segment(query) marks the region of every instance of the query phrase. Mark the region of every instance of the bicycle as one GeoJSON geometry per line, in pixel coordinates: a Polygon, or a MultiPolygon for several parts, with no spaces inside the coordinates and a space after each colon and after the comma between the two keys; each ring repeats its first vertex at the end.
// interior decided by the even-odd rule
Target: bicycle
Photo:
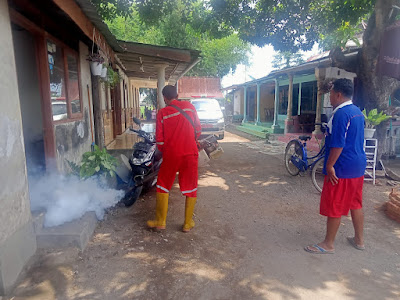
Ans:
{"type": "Polygon", "coordinates": [[[325,144],[316,155],[308,158],[307,151],[307,141],[311,139],[311,136],[299,136],[299,138],[291,140],[287,145],[285,151],[285,166],[287,170],[290,175],[295,176],[300,173],[304,173],[311,168],[311,176],[314,187],[321,193],[324,180],[325,174],[324,176],[323,171],[325,152],[325,144]]]}

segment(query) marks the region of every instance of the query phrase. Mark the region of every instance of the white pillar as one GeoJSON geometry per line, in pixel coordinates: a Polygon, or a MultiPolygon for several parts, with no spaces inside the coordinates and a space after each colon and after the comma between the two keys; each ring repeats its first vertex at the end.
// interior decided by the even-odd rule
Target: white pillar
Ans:
{"type": "Polygon", "coordinates": [[[291,74],[289,74],[289,80],[288,99],[287,114],[287,118],[285,122],[285,131],[283,132],[288,133],[290,130],[290,125],[291,125],[293,121],[292,119],[293,101],[293,75],[291,74]]]}
{"type": "Polygon", "coordinates": [[[247,120],[247,86],[244,86],[244,115],[242,123],[245,123],[247,120]]]}
{"type": "Polygon", "coordinates": [[[272,127],[271,127],[275,133],[275,130],[280,128],[279,124],[278,123],[278,115],[279,97],[279,83],[277,79],[275,79],[275,96],[274,113],[274,121],[272,127]]]}
{"type": "MultiPolygon", "coordinates": [[[[325,69],[315,68],[315,74],[317,81],[318,88],[317,97],[317,101],[316,114],[315,123],[321,123],[322,104],[323,94],[322,90],[321,89],[322,83],[325,78],[325,69]]],[[[322,134],[321,127],[321,125],[315,125],[315,129],[313,133],[313,134],[317,135],[318,134],[322,134]]]]}
{"type": "Polygon", "coordinates": [[[166,64],[156,64],[157,70],[158,79],[157,80],[157,109],[160,109],[165,107],[165,104],[163,99],[162,90],[164,88],[165,84],[165,70],[168,65],[166,64]]]}
{"type": "Polygon", "coordinates": [[[260,91],[261,83],[257,83],[257,114],[256,125],[257,125],[261,122],[260,119],[260,91]]]}

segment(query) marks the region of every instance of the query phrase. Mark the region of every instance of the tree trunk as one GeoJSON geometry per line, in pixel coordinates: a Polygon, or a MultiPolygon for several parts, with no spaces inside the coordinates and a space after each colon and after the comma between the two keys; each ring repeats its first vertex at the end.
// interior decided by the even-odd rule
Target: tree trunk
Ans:
{"type": "MultiPolygon", "coordinates": [[[[392,7],[397,1],[395,0],[377,0],[374,11],[370,18],[366,29],[363,36],[363,43],[362,48],[359,52],[356,60],[348,61],[340,50],[336,49],[332,51],[330,55],[335,66],[342,68],[348,71],[355,72],[357,76],[360,87],[359,89],[362,107],[368,110],[376,108],[380,111],[388,109],[389,98],[392,94],[400,85],[398,80],[379,74],[377,69],[381,42],[386,27],[394,21],[395,13],[389,18],[392,7]]],[[[378,137],[379,148],[378,146],[378,158],[381,158],[384,143],[386,138],[386,129],[387,123],[377,126],[376,136],[378,137]]]]}

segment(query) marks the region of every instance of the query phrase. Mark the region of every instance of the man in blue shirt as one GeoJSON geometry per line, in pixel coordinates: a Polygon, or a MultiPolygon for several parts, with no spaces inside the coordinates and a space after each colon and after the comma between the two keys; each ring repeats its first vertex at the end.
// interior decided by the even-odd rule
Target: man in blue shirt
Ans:
{"type": "Polygon", "coordinates": [[[362,209],[362,192],[366,162],[366,156],[363,148],[364,142],[364,117],[359,108],[352,103],[351,99],[353,95],[353,84],[351,80],[347,79],[338,79],[333,82],[333,86],[330,92],[330,100],[334,109],[333,114],[328,124],[328,133],[325,140],[326,148],[326,153],[324,167],[325,180],[321,196],[320,211],[321,215],[327,216],[327,229],[325,239],[323,242],[305,247],[306,252],[321,254],[334,254],[334,241],[341,222],[341,216],[347,216],[350,210],[355,233],[355,237],[348,237],[348,241],[358,250],[364,250],[364,239],[363,237],[364,217],[362,209]]]}

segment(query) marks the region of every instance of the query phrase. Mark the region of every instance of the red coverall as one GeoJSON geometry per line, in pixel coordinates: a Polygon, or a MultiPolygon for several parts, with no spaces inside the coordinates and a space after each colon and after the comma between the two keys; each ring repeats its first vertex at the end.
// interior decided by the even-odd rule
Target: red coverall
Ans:
{"type": "Polygon", "coordinates": [[[175,179],[176,173],[179,172],[178,176],[180,189],[183,195],[189,197],[197,197],[198,169],[198,150],[195,137],[195,130],[198,139],[201,132],[201,125],[194,106],[189,101],[182,101],[174,100],[170,103],[177,106],[187,113],[195,125],[195,129],[187,119],[177,110],[173,106],[168,106],[160,110],[157,115],[156,134],[156,139],[158,148],[163,154],[163,161],[161,165],[157,181],[157,193],[169,193],[175,179]]]}

